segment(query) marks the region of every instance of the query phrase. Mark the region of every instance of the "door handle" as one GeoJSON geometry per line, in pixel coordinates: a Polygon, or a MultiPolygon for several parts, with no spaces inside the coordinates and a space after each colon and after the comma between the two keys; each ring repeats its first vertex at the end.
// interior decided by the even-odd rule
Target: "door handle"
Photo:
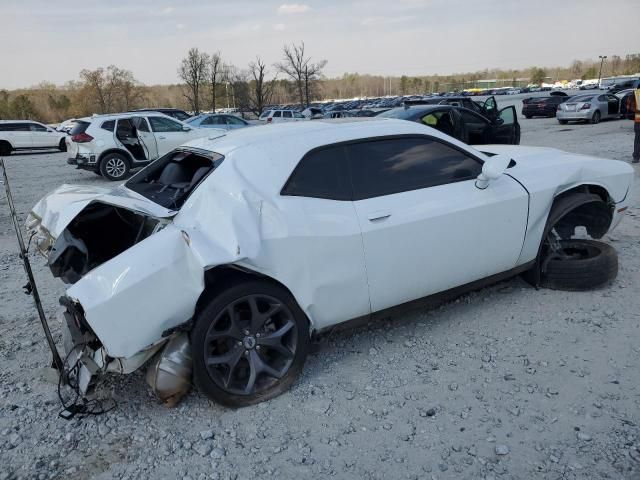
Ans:
{"type": "Polygon", "coordinates": [[[373,212],[367,215],[368,220],[372,222],[389,218],[391,215],[391,213],[384,211],[376,211],[378,212],[373,212]]]}
{"type": "Polygon", "coordinates": [[[162,139],[166,139],[166,137],[164,136],[160,136],[157,138],[162,139]]]}

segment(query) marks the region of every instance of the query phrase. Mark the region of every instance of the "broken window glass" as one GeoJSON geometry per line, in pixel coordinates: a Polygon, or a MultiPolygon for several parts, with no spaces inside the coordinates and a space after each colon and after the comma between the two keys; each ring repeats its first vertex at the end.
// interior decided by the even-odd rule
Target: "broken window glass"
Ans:
{"type": "Polygon", "coordinates": [[[179,149],[171,152],[142,170],[128,181],[125,186],[158,204],[169,209],[178,210],[203,179],[218,167],[224,158],[223,156],[212,152],[179,149]]]}

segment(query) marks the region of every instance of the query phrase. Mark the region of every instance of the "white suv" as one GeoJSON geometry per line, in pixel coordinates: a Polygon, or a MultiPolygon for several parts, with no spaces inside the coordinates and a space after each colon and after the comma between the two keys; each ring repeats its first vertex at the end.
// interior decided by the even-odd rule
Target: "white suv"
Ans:
{"type": "Polygon", "coordinates": [[[27,120],[2,120],[0,123],[0,155],[8,155],[13,151],[23,150],[54,149],[66,150],[65,138],[65,134],[38,122],[27,120]]]}
{"type": "Polygon", "coordinates": [[[299,112],[290,110],[266,110],[260,115],[259,120],[268,123],[276,123],[307,120],[307,118],[299,112]]]}
{"type": "Polygon", "coordinates": [[[180,145],[196,138],[215,138],[228,133],[223,129],[209,128],[205,129],[195,128],[167,115],[155,112],[132,112],[134,113],[102,115],[77,119],[66,140],[69,153],[68,163],[83,169],[90,170],[112,181],[122,180],[127,177],[130,169],[145,166],[180,145]]]}

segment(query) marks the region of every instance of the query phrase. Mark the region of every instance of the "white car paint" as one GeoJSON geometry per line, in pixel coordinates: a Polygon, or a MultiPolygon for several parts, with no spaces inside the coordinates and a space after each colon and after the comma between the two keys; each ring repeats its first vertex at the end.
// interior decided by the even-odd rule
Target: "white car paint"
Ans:
{"type": "Polygon", "coordinates": [[[74,135],[66,137],[67,149],[70,163],[85,169],[97,169],[102,156],[107,152],[117,151],[127,157],[132,167],[141,166],[155,160],[180,145],[199,138],[216,138],[227,133],[224,129],[211,128],[207,129],[195,128],[172,117],[156,112],[143,111],[118,114],[102,115],[77,119],[76,123],[88,122],[89,126],[83,131],[92,138],[91,141],[80,143],[74,140],[74,135]],[[146,159],[136,159],[116,136],[117,122],[139,117],[148,131],[137,128],[136,133],[139,140],[144,143],[146,159]],[[176,131],[159,131],[154,125],[154,118],[175,126],[176,131]],[[108,122],[114,122],[116,126],[111,130],[102,127],[108,122]]]}
{"type": "Polygon", "coordinates": [[[510,155],[517,165],[495,178],[490,157],[423,124],[389,119],[361,121],[324,121],[285,124],[263,129],[242,129],[214,140],[198,139],[186,146],[220,154],[225,161],[197,187],[178,212],[167,210],[121,186],[111,194],[103,189],[64,187],[44,197],[33,209],[27,227],[39,236],[44,230],[54,242],[83,205],[98,202],[112,203],[170,221],[166,227],[89,272],[67,290],[67,295],[82,306],[85,317],[109,356],[126,360],[165,340],[161,333],[190,319],[204,287],[204,271],[216,266],[231,265],[267,275],[290,289],[315,331],[392,306],[523,265],[535,258],[554,195],[578,184],[594,184],[606,188],[617,207],[624,206],[634,170],[624,162],[597,159],[553,150],[513,146],[481,146],[483,151],[510,155]],[[353,202],[280,195],[281,189],[302,157],[316,147],[365,138],[419,134],[432,136],[484,161],[491,181],[481,191],[472,180],[353,202]]]}
{"type": "Polygon", "coordinates": [[[0,142],[8,142],[12,150],[50,149],[59,147],[61,140],[65,138],[65,134],[43,124],[39,122],[28,120],[0,120],[0,142]]]}

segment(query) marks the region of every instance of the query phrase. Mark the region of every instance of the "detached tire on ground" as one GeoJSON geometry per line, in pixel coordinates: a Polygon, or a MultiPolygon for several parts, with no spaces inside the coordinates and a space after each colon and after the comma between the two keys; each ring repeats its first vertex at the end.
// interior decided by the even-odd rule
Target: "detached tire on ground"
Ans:
{"type": "Polygon", "coordinates": [[[99,169],[102,176],[112,181],[117,181],[124,180],[129,174],[130,167],[128,159],[124,157],[124,155],[117,153],[109,153],[101,159],[99,169]]]}
{"type": "Polygon", "coordinates": [[[193,358],[194,380],[197,387],[212,400],[231,407],[240,407],[255,404],[272,398],[287,390],[301,371],[309,350],[309,324],[306,316],[290,293],[276,284],[266,281],[252,280],[237,284],[218,294],[197,314],[194,327],[190,334],[193,358]]]}
{"type": "Polygon", "coordinates": [[[601,286],[616,278],[618,270],[618,259],[616,250],[611,246],[602,242],[591,240],[561,240],[562,255],[549,259],[544,267],[541,276],[540,286],[551,289],[571,291],[585,291],[601,286]]]}

